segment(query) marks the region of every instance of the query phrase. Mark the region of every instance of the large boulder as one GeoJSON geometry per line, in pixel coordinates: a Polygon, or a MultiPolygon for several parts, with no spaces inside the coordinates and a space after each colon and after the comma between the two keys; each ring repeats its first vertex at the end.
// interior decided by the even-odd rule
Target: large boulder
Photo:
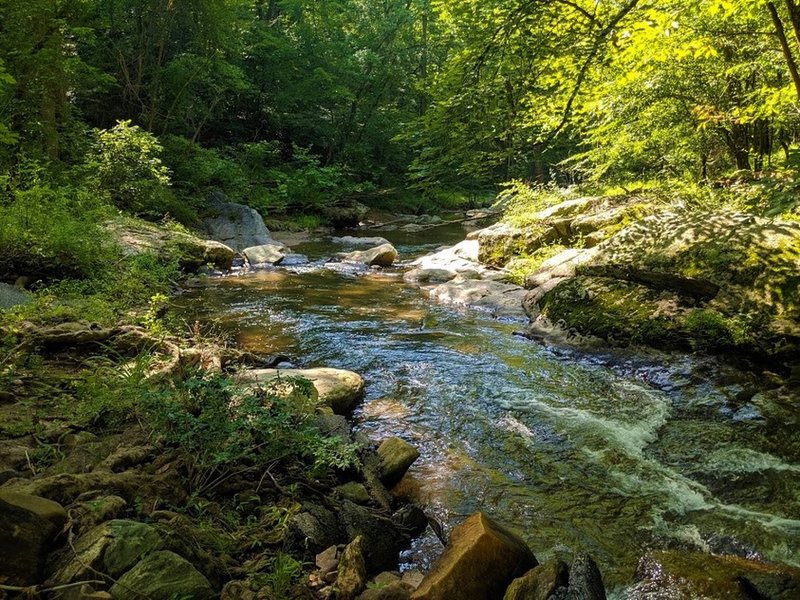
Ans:
{"type": "Polygon", "coordinates": [[[322,216],[335,228],[348,228],[357,227],[369,212],[369,208],[359,202],[350,200],[352,201],[340,201],[328,206],[322,207],[321,212],[322,216]]]}
{"type": "Polygon", "coordinates": [[[329,407],[337,414],[346,414],[350,412],[362,397],[364,392],[364,379],[356,373],[349,371],[330,368],[311,368],[309,369],[261,369],[245,371],[240,376],[240,381],[267,385],[281,377],[297,377],[309,380],[317,391],[319,402],[329,407]]]}
{"type": "Polygon", "coordinates": [[[10,503],[0,498],[0,557],[0,583],[11,585],[22,586],[34,583],[39,583],[46,557],[54,537],[59,529],[49,520],[37,513],[22,507],[15,503],[10,503]]]}
{"type": "Polygon", "coordinates": [[[754,598],[768,598],[772,600],[787,600],[800,598],[800,569],[756,561],[734,556],[720,556],[682,551],[657,551],[644,556],[639,563],[636,574],[637,582],[628,595],[629,600],[648,600],[652,598],[667,598],[686,599],[701,598],[709,600],[748,600],[754,598]]]}
{"type": "Polygon", "coordinates": [[[60,530],[66,523],[68,519],[67,513],[63,506],[58,503],[48,499],[33,495],[0,488],[0,499],[7,503],[29,511],[50,522],[60,530]]]}
{"type": "Polygon", "coordinates": [[[444,552],[412,596],[413,600],[494,600],[502,597],[511,582],[537,564],[536,559],[524,541],[482,513],[476,513],[454,529],[444,552]]]}
{"type": "Polygon", "coordinates": [[[377,452],[380,461],[379,466],[379,475],[382,483],[390,488],[397,484],[420,455],[419,451],[413,446],[401,438],[392,437],[383,441],[378,447],[377,452]]]}
{"type": "Polygon", "coordinates": [[[177,598],[192,598],[192,600],[209,600],[216,596],[207,579],[189,562],[175,553],[168,551],[158,551],[149,555],[139,562],[130,570],[117,580],[110,591],[115,600],[140,600],[144,598],[151,600],[173,600],[177,598]]]}
{"type": "Polygon", "coordinates": [[[362,263],[371,266],[379,266],[386,267],[390,266],[394,263],[398,256],[397,250],[391,244],[387,243],[364,251],[355,251],[348,254],[343,257],[343,262],[362,263]]]}
{"type": "Polygon", "coordinates": [[[241,252],[247,259],[250,264],[254,266],[261,265],[278,265],[285,259],[289,250],[281,244],[271,243],[246,248],[241,252]]]}
{"type": "Polygon", "coordinates": [[[203,239],[189,233],[173,230],[133,218],[120,218],[107,222],[106,226],[128,256],[149,252],[168,259],[175,259],[186,271],[194,271],[205,265],[210,264],[221,270],[230,269],[235,253],[230,247],[217,241],[203,239]]]}
{"type": "Polygon", "coordinates": [[[410,544],[410,537],[395,524],[392,520],[377,513],[372,509],[344,500],[341,505],[338,515],[339,521],[343,524],[347,538],[352,540],[361,535],[364,542],[363,546],[364,556],[367,571],[371,573],[397,568],[400,552],[410,544]]]}
{"type": "Polygon", "coordinates": [[[762,219],[746,214],[730,212],[698,213],[664,212],[647,217],[623,230],[585,254],[565,260],[551,269],[552,278],[541,272],[527,277],[530,285],[540,285],[529,293],[524,302],[527,311],[533,318],[540,314],[581,334],[592,334],[608,339],[671,346],[743,351],[750,354],[782,357],[800,355],[800,224],[762,219]]]}
{"type": "Polygon", "coordinates": [[[56,585],[66,584],[85,579],[93,579],[92,574],[98,571],[117,578],[131,568],[145,555],[163,547],[163,542],[157,531],[151,525],[128,520],[112,520],[98,526],[78,538],[74,544],[74,552],[66,556],[56,567],[56,572],[50,582],[56,585]]]}
{"type": "Polygon", "coordinates": [[[256,210],[245,205],[224,201],[224,197],[216,197],[212,202],[209,215],[202,222],[209,237],[226,245],[237,251],[241,251],[247,248],[273,243],[270,233],[265,225],[262,217],[256,210]]]}

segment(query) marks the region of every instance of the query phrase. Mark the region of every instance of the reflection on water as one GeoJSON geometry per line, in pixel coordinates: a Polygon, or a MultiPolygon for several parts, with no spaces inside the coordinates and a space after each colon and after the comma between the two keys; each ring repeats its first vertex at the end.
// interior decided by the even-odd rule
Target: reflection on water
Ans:
{"type": "MultiPolygon", "coordinates": [[[[630,580],[639,556],[650,547],[679,546],[746,553],[800,565],[800,442],[796,433],[798,407],[775,406],[758,395],[751,401],[739,401],[741,390],[754,384],[749,375],[705,361],[659,355],[591,355],[545,347],[511,335],[517,324],[491,320],[480,314],[433,305],[418,290],[405,286],[397,273],[373,274],[358,278],[311,270],[302,274],[278,271],[210,280],[183,296],[178,310],[189,320],[196,318],[232,333],[248,350],[289,353],[299,365],[322,365],[355,370],[367,379],[367,398],[356,414],[359,427],[375,439],[398,434],[415,444],[423,454],[396,491],[424,502],[449,528],[475,510],[482,509],[518,530],[541,560],[554,553],[587,550],[597,558],[611,587],[630,580]]],[[[440,549],[432,533],[418,541],[405,556],[408,565],[426,566],[440,549]]],[[[333,250],[320,243],[317,256],[333,250]]]]}

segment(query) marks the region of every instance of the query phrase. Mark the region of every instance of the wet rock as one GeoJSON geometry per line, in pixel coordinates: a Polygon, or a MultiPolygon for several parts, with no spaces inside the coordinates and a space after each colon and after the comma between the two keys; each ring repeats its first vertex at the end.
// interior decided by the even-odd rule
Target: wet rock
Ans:
{"type": "Polygon", "coordinates": [[[522,576],[514,580],[505,592],[504,600],[548,600],[556,591],[560,587],[567,588],[569,575],[567,565],[560,561],[554,561],[535,567],[522,576]]]}
{"type": "Polygon", "coordinates": [[[274,244],[266,244],[245,248],[242,252],[252,266],[265,265],[277,265],[283,262],[286,257],[288,250],[284,245],[274,244]]]}
{"type": "Polygon", "coordinates": [[[0,582],[11,585],[25,585],[39,582],[44,565],[45,558],[58,529],[53,523],[36,513],[6,501],[0,498],[0,554],[3,558],[0,562],[0,582]]]}
{"type": "Polygon", "coordinates": [[[338,494],[343,498],[357,504],[365,505],[370,503],[371,499],[366,487],[362,484],[355,482],[348,482],[335,488],[338,494]]]}
{"type": "Polygon", "coordinates": [[[380,460],[379,469],[380,480],[389,488],[394,487],[402,478],[410,467],[420,455],[418,450],[413,446],[401,438],[394,437],[384,440],[376,450],[380,460]]]}
{"type": "MultiPolygon", "coordinates": [[[[433,283],[445,283],[457,277],[459,273],[453,270],[437,268],[417,268],[405,273],[403,279],[409,283],[426,284],[433,283]]],[[[479,274],[475,273],[477,276],[474,278],[479,278],[479,274]]]]}
{"type": "Polygon", "coordinates": [[[167,551],[159,551],[151,554],[139,562],[130,570],[118,579],[110,591],[115,600],[139,600],[143,597],[153,600],[170,600],[189,597],[195,600],[209,600],[216,596],[207,579],[190,563],[173,552],[167,551]]]}
{"type": "Polygon", "coordinates": [[[490,275],[495,272],[487,268],[478,261],[478,253],[479,245],[477,240],[465,240],[453,246],[445,248],[419,258],[411,263],[417,273],[409,276],[409,280],[427,281],[434,283],[441,279],[449,280],[460,274],[472,279],[476,279],[490,275]]]}
{"type": "Polygon", "coordinates": [[[468,279],[462,276],[458,276],[452,280],[432,288],[428,292],[431,297],[442,303],[484,309],[497,316],[512,317],[520,318],[525,316],[522,303],[527,294],[526,290],[520,286],[489,280],[482,280],[468,279]]]}
{"type": "Polygon", "coordinates": [[[331,407],[336,414],[347,414],[352,410],[363,395],[364,389],[364,379],[359,375],[350,371],[328,368],[313,368],[311,369],[263,369],[246,371],[241,374],[240,379],[244,382],[257,382],[265,385],[279,377],[299,377],[310,380],[319,395],[319,401],[323,404],[331,407]]]}
{"type": "Polygon", "coordinates": [[[392,516],[392,520],[397,526],[402,531],[412,538],[418,537],[427,529],[428,523],[428,518],[424,511],[419,507],[413,504],[406,504],[396,511],[392,516]]]}
{"type": "Polygon", "coordinates": [[[787,600],[800,598],[800,569],[761,562],[733,556],[721,556],[679,551],[661,551],[648,554],[640,560],[636,575],[637,583],[629,593],[629,600],[648,600],[654,598],[703,598],[709,600],[767,598],[771,600],[787,600]]]}
{"type": "Polygon", "coordinates": [[[148,524],[127,520],[113,520],[102,524],[80,536],[74,543],[74,554],[70,552],[60,560],[55,569],[56,573],[50,580],[52,584],[63,584],[92,578],[95,570],[115,578],[120,576],[148,553],[163,547],[163,541],[154,528],[148,524]]]}
{"type": "Polygon", "coordinates": [[[601,574],[595,562],[588,554],[580,553],[575,558],[569,570],[569,574],[567,594],[566,598],[569,600],[606,600],[606,596],[601,574]]]}
{"type": "Polygon", "coordinates": [[[7,503],[31,512],[50,522],[59,530],[66,524],[68,518],[66,510],[59,504],[55,502],[41,497],[28,494],[20,493],[9,490],[0,489],[0,499],[7,503]]]}
{"type": "Polygon", "coordinates": [[[364,557],[363,538],[359,535],[345,548],[340,559],[337,572],[336,587],[337,592],[336,595],[337,600],[353,600],[364,588],[366,584],[366,569],[364,557]]]}
{"type": "Polygon", "coordinates": [[[226,202],[223,195],[218,195],[210,201],[212,214],[203,220],[204,227],[210,238],[221,242],[237,251],[241,251],[246,248],[272,243],[271,236],[261,216],[256,210],[241,204],[226,202]]]}
{"type": "Polygon", "coordinates": [[[417,600],[491,600],[502,597],[509,584],[516,578],[538,564],[527,545],[518,537],[498,524],[482,513],[476,513],[454,529],[444,552],[411,597],[417,600]]]}
{"type": "Polygon", "coordinates": [[[356,263],[362,263],[371,266],[377,266],[388,267],[392,265],[398,257],[397,250],[389,243],[364,251],[355,251],[348,254],[343,257],[343,262],[356,263]]]}
{"type": "Polygon", "coordinates": [[[338,514],[350,540],[362,535],[364,542],[364,552],[366,565],[369,572],[376,572],[389,570],[397,566],[400,551],[406,547],[410,540],[391,520],[378,514],[370,509],[344,500],[338,514]]]}

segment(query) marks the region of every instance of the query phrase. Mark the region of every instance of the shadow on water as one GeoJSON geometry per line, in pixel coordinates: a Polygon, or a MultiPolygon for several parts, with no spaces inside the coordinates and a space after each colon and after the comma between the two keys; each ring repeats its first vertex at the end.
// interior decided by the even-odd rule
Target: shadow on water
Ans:
{"type": "MultiPolygon", "coordinates": [[[[754,383],[752,376],[710,361],[642,352],[637,355],[585,354],[538,345],[511,335],[520,324],[499,322],[478,313],[435,306],[417,290],[404,285],[399,273],[379,273],[353,278],[322,270],[299,274],[277,271],[210,280],[185,294],[178,309],[185,318],[213,323],[253,351],[294,355],[299,365],[322,365],[355,370],[367,379],[367,397],[355,416],[359,427],[375,439],[397,434],[416,444],[423,454],[395,492],[423,501],[449,528],[475,510],[484,510],[513,527],[527,540],[539,558],[581,550],[591,552],[602,565],[607,584],[618,587],[631,580],[639,556],[650,547],[685,547],[740,553],[800,565],[800,450],[796,420],[750,400],[739,400],[741,391],[754,383]]],[[[424,566],[441,550],[432,533],[417,541],[404,557],[407,566],[424,566]]],[[[335,250],[322,244],[318,256],[335,250]]],[[[405,253],[421,251],[409,243],[405,253]]]]}

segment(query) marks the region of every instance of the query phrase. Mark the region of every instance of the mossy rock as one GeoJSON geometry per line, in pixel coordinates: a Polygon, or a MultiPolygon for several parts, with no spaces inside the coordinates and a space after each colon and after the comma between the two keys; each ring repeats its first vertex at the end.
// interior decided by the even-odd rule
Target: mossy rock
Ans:
{"type": "Polygon", "coordinates": [[[149,555],[139,562],[119,579],[110,590],[112,596],[118,600],[139,600],[144,597],[153,600],[173,600],[177,598],[190,598],[194,600],[209,600],[216,596],[207,579],[186,560],[171,551],[159,551],[149,555]]]}

